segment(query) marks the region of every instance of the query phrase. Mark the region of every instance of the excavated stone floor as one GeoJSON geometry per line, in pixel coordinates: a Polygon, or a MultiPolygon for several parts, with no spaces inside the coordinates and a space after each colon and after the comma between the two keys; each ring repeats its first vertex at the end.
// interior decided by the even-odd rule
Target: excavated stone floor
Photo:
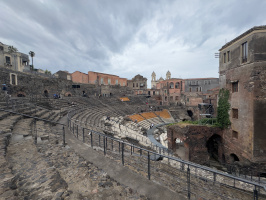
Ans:
{"type": "MultiPolygon", "coordinates": [[[[12,134],[9,145],[1,156],[0,163],[1,168],[0,183],[0,199],[24,199],[53,199],[57,200],[62,199],[90,199],[94,200],[101,199],[147,199],[147,197],[139,194],[131,188],[121,184],[110,177],[107,173],[88,162],[78,155],[68,146],[64,147],[57,134],[53,126],[45,124],[37,124],[38,133],[49,135],[43,141],[39,135],[36,146],[31,133],[30,119],[21,119],[13,128],[12,134]]],[[[4,144],[1,143],[1,148],[4,144]]]]}

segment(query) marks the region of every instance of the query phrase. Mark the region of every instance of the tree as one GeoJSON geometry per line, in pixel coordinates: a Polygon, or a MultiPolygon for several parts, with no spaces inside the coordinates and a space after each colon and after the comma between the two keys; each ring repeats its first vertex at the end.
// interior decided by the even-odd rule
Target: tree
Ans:
{"type": "Polygon", "coordinates": [[[45,72],[45,74],[50,75],[51,75],[51,71],[50,71],[46,69],[45,72]]]}
{"type": "Polygon", "coordinates": [[[33,63],[33,58],[35,55],[36,54],[32,51],[30,51],[29,54],[31,56],[32,60],[31,70],[35,69],[34,68],[33,63]]]}
{"type": "Polygon", "coordinates": [[[229,98],[229,91],[225,89],[222,88],[219,92],[218,108],[217,111],[217,119],[218,125],[222,128],[227,128],[231,123],[229,117],[229,115],[230,103],[228,102],[229,98]]]}

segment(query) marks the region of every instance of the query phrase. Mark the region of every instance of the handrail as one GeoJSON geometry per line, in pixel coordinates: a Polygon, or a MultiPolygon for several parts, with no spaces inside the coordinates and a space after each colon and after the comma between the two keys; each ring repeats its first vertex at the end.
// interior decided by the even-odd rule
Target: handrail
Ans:
{"type": "MultiPolygon", "coordinates": [[[[201,169],[217,174],[223,176],[239,181],[250,184],[256,186],[264,188],[265,192],[266,190],[266,186],[263,185],[255,182],[228,174],[208,167],[204,166],[188,161],[187,161],[177,158],[165,155],[140,147],[133,144],[129,143],[117,138],[111,137],[113,136],[106,135],[102,133],[89,129],[80,125],[80,126],[81,127],[92,132],[105,137],[111,139],[115,141],[124,143],[125,144],[141,150],[143,150],[152,154],[156,154],[156,155],[164,157],[181,163],[186,165],[201,169]]],[[[78,125],[77,123],[73,122],[73,124],[78,125]]],[[[71,121],[72,120],[68,118],[68,120],[69,120],[71,121]]]]}
{"type": "MultiPolygon", "coordinates": [[[[111,136],[107,135],[104,134],[82,126],[74,122],[72,123],[78,126],[79,126],[85,130],[89,130],[91,132],[110,139],[114,141],[120,142],[127,145],[146,152],[148,153],[148,155],[152,154],[164,157],[165,158],[179,162],[179,163],[187,165],[189,167],[187,168],[192,167],[200,169],[213,173],[214,175],[218,175],[226,177],[231,179],[235,181],[238,181],[254,186],[256,191],[256,187],[263,188],[265,192],[266,190],[266,186],[261,184],[254,181],[252,181],[239,177],[234,176],[214,169],[204,166],[188,161],[187,161],[177,158],[165,155],[140,147],[133,144],[111,136]]],[[[35,117],[21,113],[16,112],[0,108],[1,111],[8,112],[14,114],[20,115],[26,117],[35,119],[56,124],[61,125],[64,127],[68,125],[64,124],[45,119],[39,118],[40,117],[35,117]]],[[[73,112],[77,112],[74,110],[72,110],[68,112],[67,117],[68,123],[71,122],[70,113],[73,112]]]]}

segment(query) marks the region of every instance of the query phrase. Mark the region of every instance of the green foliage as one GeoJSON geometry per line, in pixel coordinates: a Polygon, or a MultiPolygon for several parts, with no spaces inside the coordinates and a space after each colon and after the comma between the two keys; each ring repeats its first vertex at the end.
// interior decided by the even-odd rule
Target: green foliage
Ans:
{"type": "Polygon", "coordinates": [[[50,71],[46,69],[45,72],[45,74],[50,75],[51,75],[51,71],[50,71]]]}
{"type": "Polygon", "coordinates": [[[221,89],[219,93],[219,98],[217,112],[217,126],[218,126],[223,129],[229,127],[227,126],[231,124],[229,117],[229,113],[230,105],[228,101],[229,99],[229,91],[225,89],[221,89]]]}
{"type": "Polygon", "coordinates": [[[16,47],[10,46],[8,46],[8,52],[10,53],[14,53],[18,51],[16,47]]]}
{"type": "Polygon", "coordinates": [[[179,122],[180,123],[188,124],[201,125],[209,125],[216,126],[217,122],[217,119],[215,118],[203,118],[203,119],[195,121],[189,121],[191,120],[179,122]]]}

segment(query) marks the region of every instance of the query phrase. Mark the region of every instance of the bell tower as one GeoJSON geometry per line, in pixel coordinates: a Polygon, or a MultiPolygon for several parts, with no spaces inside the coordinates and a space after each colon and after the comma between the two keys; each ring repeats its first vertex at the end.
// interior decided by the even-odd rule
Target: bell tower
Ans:
{"type": "Polygon", "coordinates": [[[171,79],[171,74],[169,70],[168,70],[166,74],[166,80],[169,79],[171,79]]]}
{"type": "Polygon", "coordinates": [[[151,75],[152,79],[151,80],[151,88],[156,88],[156,75],[154,71],[153,72],[151,75]]]}

